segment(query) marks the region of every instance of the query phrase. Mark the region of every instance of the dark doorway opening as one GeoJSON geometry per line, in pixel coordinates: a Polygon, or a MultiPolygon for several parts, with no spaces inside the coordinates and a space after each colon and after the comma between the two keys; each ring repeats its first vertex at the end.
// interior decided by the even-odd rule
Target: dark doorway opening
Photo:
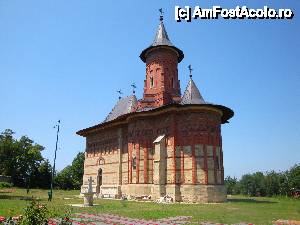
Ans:
{"type": "Polygon", "coordinates": [[[101,167],[98,171],[97,182],[97,186],[96,191],[98,195],[100,192],[100,188],[102,184],[102,170],[101,167]]]}

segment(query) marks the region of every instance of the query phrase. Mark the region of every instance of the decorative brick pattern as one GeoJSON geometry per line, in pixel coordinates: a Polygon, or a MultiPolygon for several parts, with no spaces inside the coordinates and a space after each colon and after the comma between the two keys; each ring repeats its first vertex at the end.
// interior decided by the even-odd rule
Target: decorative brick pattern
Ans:
{"type": "MultiPolygon", "coordinates": [[[[137,196],[144,195],[156,195],[151,187],[154,183],[153,176],[158,173],[157,168],[153,166],[155,150],[153,141],[158,135],[165,134],[165,138],[162,151],[165,151],[165,156],[160,160],[164,160],[165,166],[165,180],[163,184],[166,186],[173,185],[173,188],[166,188],[172,195],[181,195],[173,197],[185,201],[216,201],[225,200],[225,193],[223,190],[223,181],[224,177],[222,152],[219,139],[211,137],[220,137],[219,128],[220,118],[216,116],[214,111],[210,112],[205,109],[202,111],[193,111],[183,114],[181,112],[163,113],[159,116],[152,116],[141,119],[132,120],[126,125],[116,130],[112,129],[107,132],[100,131],[87,138],[87,146],[82,191],[86,190],[87,186],[87,180],[91,176],[94,181],[93,186],[96,192],[101,192],[99,181],[99,171],[102,170],[102,185],[107,189],[119,190],[118,197],[122,194],[128,194],[137,196]],[[187,133],[192,136],[181,137],[183,133],[187,133]],[[134,158],[136,160],[134,168],[133,162],[134,158]],[[136,185],[135,189],[132,185],[136,185]],[[210,188],[215,186],[215,189],[210,188]]],[[[98,197],[102,197],[100,193],[97,193],[98,197]]]]}

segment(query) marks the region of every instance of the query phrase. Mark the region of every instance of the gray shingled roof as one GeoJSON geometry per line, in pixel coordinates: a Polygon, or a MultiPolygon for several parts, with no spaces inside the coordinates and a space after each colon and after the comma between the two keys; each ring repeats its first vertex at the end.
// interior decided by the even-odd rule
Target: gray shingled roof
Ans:
{"type": "Polygon", "coordinates": [[[184,57],[183,51],[179,49],[172,44],[169,38],[167,33],[162,19],[161,19],[153,42],[149,47],[142,51],[142,52],[140,55],[140,57],[144,63],[146,60],[146,54],[148,51],[149,50],[159,46],[166,46],[170,47],[175,50],[178,54],[178,62],[180,62],[184,57]]]}
{"type": "Polygon", "coordinates": [[[132,112],[135,108],[137,104],[137,100],[135,95],[131,95],[123,98],[119,100],[103,122],[107,122],[113,120],[122,115],[132,112]]]}
{"type": "Polygon", "coordinates": [[[192,79],[191,77],[188,83],[187,87],[182,97],[181,104],[207,104],[201,95],[199,90],[196,85],[192,79]]]}
{"type": "Polygon", "coordinates": [[[173,45],[169,39],[168,35],[165,28],[163,21],[161,21],[158,27],[158,29],[155,36],[154,40],[151,46],[157,46],[162,45],[173,46],[173,45]]]}

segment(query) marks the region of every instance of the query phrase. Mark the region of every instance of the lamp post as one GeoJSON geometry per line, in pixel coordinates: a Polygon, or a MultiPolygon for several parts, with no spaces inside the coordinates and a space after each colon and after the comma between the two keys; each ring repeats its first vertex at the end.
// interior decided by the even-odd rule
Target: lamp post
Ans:
{"type": "Polygon", "coordinates": [[[58,144],[58,136],[60,129],[60,120],[58,120],[58,123],[54,128],[58,127],[57,128],[56,143],[55,149],[54,162],[53,161],[52,176],[51,181],[50,192],[48,194],[48,201],[51,201],[52,200],[53,192],[53,186],[54,176],[55,170],[56,156],[58,144]]]}

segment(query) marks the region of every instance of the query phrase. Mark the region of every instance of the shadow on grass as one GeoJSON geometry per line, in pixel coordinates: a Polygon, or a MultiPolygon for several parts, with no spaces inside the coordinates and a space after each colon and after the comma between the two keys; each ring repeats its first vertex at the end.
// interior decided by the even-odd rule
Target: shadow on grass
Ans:
{"type": "Polygon", "coordinates": [[[40,201],[40,199],[36,199],[35,197],[31,196],[32,197],[26,196],[20,196],[6,195],[2,195],[1,193],[0,198],[1,199],[16,200],[22,200],[29,201],[35,199],[36,201],[40,201]]]}
{"type": "Polygon", "coordinates": [[[239,198],[235,198],[233,199],[227,199],[229,203],[230,202],[235,202],[240,203],[238,202],[244,203],[242,202],[247,203],[279,203],[275,201],[262,200],[258,200],[249,198],[250,199],[239,198]]]}

